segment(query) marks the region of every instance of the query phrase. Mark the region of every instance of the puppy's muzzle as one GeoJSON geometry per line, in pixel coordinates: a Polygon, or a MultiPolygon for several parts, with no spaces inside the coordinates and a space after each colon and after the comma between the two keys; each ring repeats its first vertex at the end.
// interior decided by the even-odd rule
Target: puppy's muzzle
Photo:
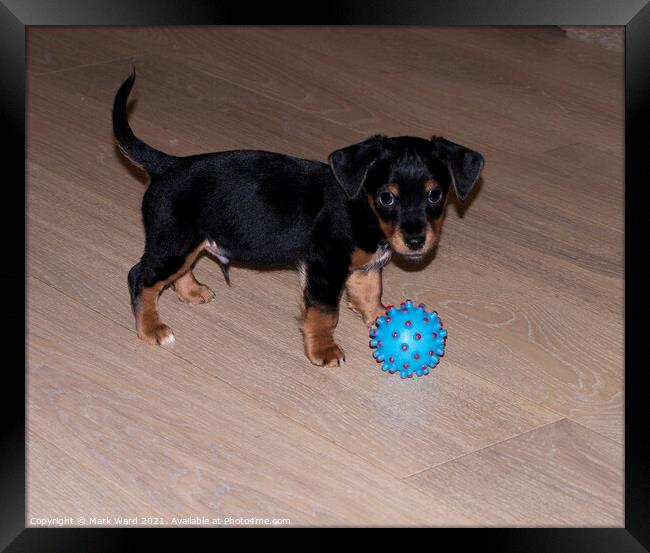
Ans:
{"type": "Polygon", "coordinates": [[[415,234],[411,235],[405,235],[404,238],[405,243],[409,250],[416,252],[422,249],[426,241],[426,235],[422,234],[415,234]]]}

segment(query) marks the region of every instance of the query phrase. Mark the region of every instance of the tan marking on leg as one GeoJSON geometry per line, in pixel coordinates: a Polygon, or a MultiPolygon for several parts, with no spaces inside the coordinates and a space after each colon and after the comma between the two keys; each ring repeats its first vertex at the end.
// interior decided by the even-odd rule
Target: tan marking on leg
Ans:
{"type": "Polygon", "coordinates": [[[169,345],[176,341],[173,333],[169,327],[160,321],[158,306],[158,299],[160,294],[166,286],[173,282],[190,270],[200,252],[204,249],[206,242],[204,241],[194,250],[187,256],[181,268],[175,273],[166,279],[155,283],[152,287],[145,288],[141,291],[136,300],[135,318],[138,337],[149,344],[169,345]]]}
{"type": "Polygon", "coordinates": [[[158,310],[158,297],[163,286],[156,286],[143,289],[136,301],[136,310],[135,314],[136,322],[136,329],[138,337],[149,344],[169,345],[175,341],[174,335],[169,327],[160,321],[158,310]]]}
{"type": "Polygon", "coordinates": [[[197,281],[191,269],[190,270],[178,278],[173,284],[176,293],[180,300],[195,305],[208,303],[215,299],[215,293],[207,286],[197,281]]]}
{"type": "Polygon", "coordinates": [[[396,184],[391,184],[388,186],[388,190],[396,197],[399,197],[399,186],[396,184]]]}
{"type": "Polygon", "coordinates": [[[352,253],[351,258],[350,268],[355,269],[361,267],[370,263],[375,256],[377,252],[367,252],[359,248],[355,248],[352,253]]]}
{"type": "Polygon", "coordinates": [[[381,271],[355,271],[350,274],[346,283],[346,288],[348,300],[348,307],[361,316],[365,324],[369,327],[373,325],[377,317],[385,314],[385,306],[381,303],[382,287],[382,282],[381,271]]]}
{"type": "Polygon", "coordinates": [[[338,322],[338,312],[325,310],[315,307],[308,307],[305,311],[303,320],[301,324],[300,329],[303,335],[305,353],[307,357],[313,365],[330,367],[335,366],[339,366],[341,361],[345,359],[343,350],[335,343],[333,336],[333,332],[338,322]]]}

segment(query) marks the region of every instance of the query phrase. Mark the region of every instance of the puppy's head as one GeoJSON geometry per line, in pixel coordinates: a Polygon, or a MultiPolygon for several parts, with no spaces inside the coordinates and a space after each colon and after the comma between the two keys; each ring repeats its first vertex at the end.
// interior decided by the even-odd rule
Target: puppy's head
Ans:
{"type": "Polygon", "coordinates": [[[430,140],[407,136],[390,138],[382,136],[374,136],[362,142],[333,152],[329,158],[334,175],[346,194],[353,200],[363,195],[362,201],[367,200],[393,250],[397,253],[411,259],[422,258],[437,245],[439,234],[449,190],[453,188],[458,198],[463,202],[476,182],[483,167],[484,159],[479,153],[440,137],[434,137],[430,140]]]}

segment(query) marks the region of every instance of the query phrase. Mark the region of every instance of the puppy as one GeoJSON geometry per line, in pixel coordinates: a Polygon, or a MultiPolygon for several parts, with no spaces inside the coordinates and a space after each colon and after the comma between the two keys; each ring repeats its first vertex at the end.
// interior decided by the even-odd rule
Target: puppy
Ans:
{"type": "Polygon", "coordinates": [[[304,305],[300,327],[307,359],[317,366],[337,366],[345,355],[334,339],[342,290],[346,289],[350,307],[357,312],[368,326],[383,312],[381,270],[394,252],[410,260],[420,260],[436,247],[448,195],[452,186],[459,200],[465,200],[485,164],[481,154],[437,136],[429,140],[406,136],[390,138],[379,135],[331,153],[328,164],[265,151],[239,150],[179,157],[168,155],[149,146],[134,136],[127,119],[127,100],[135,79],[135,71],[122,85],[116,94],[113,110],[113,132],[123,155],[149,174],[150,183],[144,195],[142,209],[146,235],[144,254],[127,276],[138,336],[147,343],[166,345],[174,342],[174,335],[159,317],[158,298],[165,287],[172,285],[181,300],[194,304],[211,302],[215,297],[211,289],[197,281],[191,269],[200,253],[205,250],[217,259],[227,280],[230,259],[261,265],[294,265],[299,269],[304,305]]]}

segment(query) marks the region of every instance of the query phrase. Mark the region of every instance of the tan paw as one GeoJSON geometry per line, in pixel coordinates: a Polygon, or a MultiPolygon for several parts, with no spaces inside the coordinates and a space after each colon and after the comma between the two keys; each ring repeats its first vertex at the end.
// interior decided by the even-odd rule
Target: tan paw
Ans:
{"type": "Polygon", "coordinates": [[[170,327],[164,324],[160,323],[152,327],[145,330],[138,330],[138,337],[150,345],[156,345],[167,346],[172,345],[175,341],[175,337],[170,327]]]}
{"type": "Polygon", "coordinates": [[[178,297],[181,301],[195,305],[209,303],[215,299],[215,293],[207,286],[202,284],[198,284],[191,287],[175,288],[178,297]]]}
{"type": "Polygon", "coordinates": [[[345,360],[345,356],[343,351],[334,341],[316,345],[312,345],[306,348],[306,354],[311,363],[318,366],[331,367],[340,366],[341,362],[345,360]]]}
{"type": "Polygon", "coordinates": [[[372,308],[370,308],[363,313],[358,309],[349,301],[346,306],[355,313],[360,316],[366,326],[369,327],[373,326],[375,322],[377,317],[385,315],[386,308],[382,305],[372,308]]]}

